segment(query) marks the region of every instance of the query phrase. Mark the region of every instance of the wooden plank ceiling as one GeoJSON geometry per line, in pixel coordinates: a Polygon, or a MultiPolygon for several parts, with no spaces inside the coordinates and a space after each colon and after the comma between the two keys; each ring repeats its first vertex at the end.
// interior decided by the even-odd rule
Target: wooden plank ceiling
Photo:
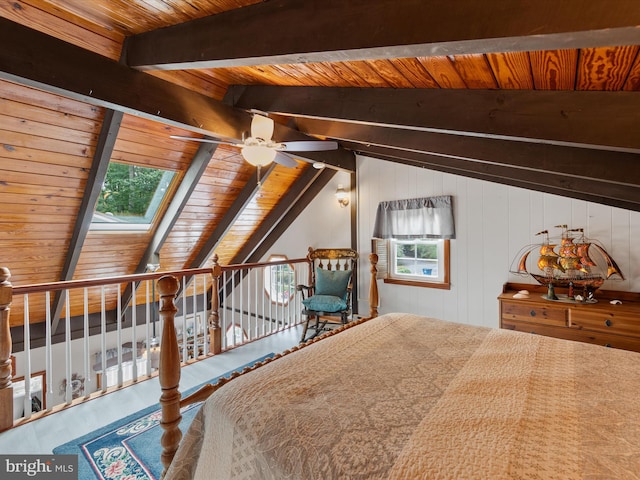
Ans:
{"type": "Polygon", "coordinates": [[[214,251],[225,261],[242,262],[272,239],[255,238],[255,232],[269,232],[289,212],[302,210],[295,202],[329,178],[312,171],[308,162],[323,161],[331,168],[354,170],[354,153],[640,211],[640,137],[636,133],[640,96],[640,9],[627,0],[499,1],[449,0],[268,0],[15,0],[0,3],[0,247],[0,264],[10,267],[15,284],[136,273],[159,253],[162,270],[206,265],[214,251]],[[88,230],[105,167],[110,160],[169,169],[179,173],[172,196],[150,232],[120,235],[88,230]],[[319,137],[339,140],[340,151],[307,153],[292,170],[277,165],[269,173],[257,197],[255,169],[246,163],[235,148],[208,146],[169,139],[169,135],[190,135],[239,140],[249,129],[252,109],[268,112],[279,121],[273,138],[282,141],[319,137]]]}

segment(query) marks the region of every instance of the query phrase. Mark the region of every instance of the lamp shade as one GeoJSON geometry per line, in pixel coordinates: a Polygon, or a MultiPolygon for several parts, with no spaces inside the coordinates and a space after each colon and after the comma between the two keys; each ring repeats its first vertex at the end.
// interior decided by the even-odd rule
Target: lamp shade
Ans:
{"type": "Polygon", "coordinates": [[[342,184],[339,184],[335,194],[337,199],[339,200],[343,200],[347,198],[348,198],[348,194],[345,190],[342,184]]]}
{"type": "Polygon", "coordinates": [[[242,156],[244,157],[247,162],[254,166],[263,166],[267,165],[273,161],[277,153],[275,149],[268,147],[260,145],[253,146],[246,146],[241,149],[242,156]]]}
{"type": "Polygon", "coordinates": [[[341,207],[346,207],[349,203],[349,194],[344,188],[342,184],[339,184],[337,189],[335,193],[336,198],[341,207]]]}
{"type": "Polygon", "coordinates": [[[274,129],[274,121],[270,118],[259,115],[254,115],[252,119],[251,128],[251,136],[254,138],[261,139],[268,142],[272,137],[274,129]]]}

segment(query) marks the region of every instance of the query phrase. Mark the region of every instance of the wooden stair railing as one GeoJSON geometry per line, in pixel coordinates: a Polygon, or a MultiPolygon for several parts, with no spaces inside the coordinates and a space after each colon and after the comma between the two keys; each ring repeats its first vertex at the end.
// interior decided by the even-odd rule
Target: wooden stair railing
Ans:
{"type": "MultiPolygon", "coordinates": [[[[0,267],[0,432],[15,426],[12,378],[13,374],[12,355],[13,346],[9,316],[11,303],[16,295],[33,294],[61,291],[67,289],[79,289],[104,286],[132,282],[141,282],[160,278],[167,273],[149,273],[83,280],[76,280],[28,285],[14,287],[9,280],[11,276],[9,269],[5,267],[0,267]]],[[[212,347],[211,353],[221,353],[221,336],[217,313],[218,299],[214,297],[212,306],[216,309],[209,318],[209,331],[212,335],[210,339],[212,347]]],[[[204,274],[212,274],[213,268],[203,268],[171,272],[174,278],[204,274]]],[[[53,413],[78,402],[59,404],[40,413],[44,414],[53,413]]],[[[85,396],[85,399],[94,398],[108,391],[104,389],[100,392],[94,392],[90,395],[85,396]]],[[[220,276],[220,266],[216,263],[217,275],[220,276]]],[[[108,390],[113,391],[115,387],[108,390]]]]}
{"type": "Polygon", "coordinates": [[[11,359],[12,343],[9,319],[10,306],[12,299],[12,286],[9,281],[10,275],[10,270],[4,267],[0,267],[0,432],[13,427],[13,398],[12,375],[11,359]]]}

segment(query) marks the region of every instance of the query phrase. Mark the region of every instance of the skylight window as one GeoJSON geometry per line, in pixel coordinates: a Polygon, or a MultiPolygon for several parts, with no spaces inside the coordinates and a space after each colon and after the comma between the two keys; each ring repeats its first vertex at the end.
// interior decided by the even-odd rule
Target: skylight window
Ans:
{"type": "Polygon", "coordinates": [[[164,198],[175,175],[174,172],[140,166],[111,162],[107,172],[92,220],[91,228],[95,230],[145,230],[149,228],[164,198]]]}

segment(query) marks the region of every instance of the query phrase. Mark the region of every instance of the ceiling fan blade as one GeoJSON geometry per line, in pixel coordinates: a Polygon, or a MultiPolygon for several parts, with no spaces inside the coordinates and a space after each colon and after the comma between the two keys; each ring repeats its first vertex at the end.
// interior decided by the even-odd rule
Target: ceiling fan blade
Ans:
{"type": "Polygon", "coordinates": [[[338,148],[337,142],[333,141],[292,141],[290,142],[283,142],[279,144],[284,148],[280,148],[280,150],[292,151],[296,151],[300,152],[305,151],[321,151],[334,150],[338,148]]]}
{"type": "Polygon", "coordinates": [[[261,115],[255,114],[252,119],[251,128],[251,137],[256,138],[264,140],[268,142],[272,137],[274,129],[274,122],[271,118],[261,115]]]}
{"type": "Polygon", "coordinates": [[[175,139],[183,140],[192,141],[203,143],[208,143],[221,144],[233,146],[240,146],[234,143],[206,138],[191,137],[185,136],[171,135],[170,138],[175,139]]]}
{"type": "Polygon", "coordinates": [[[281,152],[276,152],[276,155],[273,161],[288,168],[292,168],[297,166],[297,162],[292,158],[285,154],[281,152]]]}

